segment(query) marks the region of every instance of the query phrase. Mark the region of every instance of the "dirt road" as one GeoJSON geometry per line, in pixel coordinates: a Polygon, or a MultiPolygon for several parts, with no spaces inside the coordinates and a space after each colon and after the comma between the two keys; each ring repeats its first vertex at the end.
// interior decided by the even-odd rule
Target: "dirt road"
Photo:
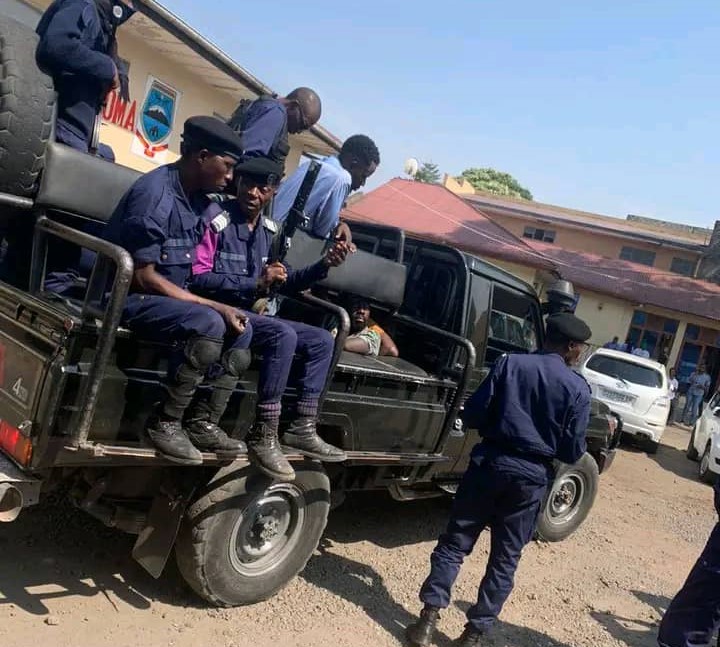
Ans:
{"type": "MultiPolygon", "coordinates": [[[[17,522],[0,527],[0,643],[3,647],[62,646],[246,646],[397,646],[404,627],[420,606],[415,595],[426,573],[428,556],[447,516],[447,503],[438,500],[402,504],[377,496],[352,497],[333,514],[320,550],[302,575],[273,600],[253,607],[229,610],[209,609],[184,588],[174,567],[156,582],[128,557],[133,539],[106,529],[72,510],[44,507],[26,511],[17,522]]],[[[715,520],[710,488],[696,481],[696,466],[683,456],[688,432],[670,427],[659,452],[654,458],[629,448],[621,451],[609,472],[602,477],[599,498],[589,520],[571,539],[559,544],[532,544],[527,548],[517,578],[517,587],[504,611],[498,633],[490,644],[500,647],[653,646],[657,621],[700,551],[715,520]]],[[[484,567],[488,545],[485,537],[459,577],[454,605],[442,616],[439,646],[447,647],[463,628],[463,612],[473,599],[484,567]]]]}

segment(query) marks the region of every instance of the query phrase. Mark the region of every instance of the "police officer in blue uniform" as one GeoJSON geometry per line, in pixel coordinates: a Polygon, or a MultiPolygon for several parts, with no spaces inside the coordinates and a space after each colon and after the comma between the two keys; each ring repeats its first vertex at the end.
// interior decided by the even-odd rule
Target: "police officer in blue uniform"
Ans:
{"type": "MultiPolygon", "coordinates": [[[[118,0],[55,0],[42,16],[36,30],[40,38],[37,48],[36,57],[39,67],[52,76],[58,96],[58,108],[56,128],[57,141],[88,153],[93,136],[96,119],[110,90],[117,89],[124,101],[129,101],[129,88],[127,72],[117,53],[116,30],[133,15],[134,10],[129,3],[118,0]]],[[[108,156],[107,150],[103,149],[103,158],[108,156]]]]}
{"type": "Polygon", "coordinates": [[[574,464],[586,451],[585,435],[590,413],[591,391],[585,380],[570,368],[579,358],[592,332],[583,321],[568,312],[548,316],[545,348],[538,353],[505,355],[498,360],[490,374],[466,404],[462,417],[468,428],[478,429],[484,440],[473,449],[471,462],[458,490],[447,530],[441,535],[431,558],[431,571],[419,594],[424,606],[419,620],[407,628],[406,636],[411,645],[429,646],[441,610],[449,605],[452,587],[465,557],[471,553],[482,530],[490,528],[491,547],[486,573],[480,585],[477,601],[468,611],[465,631],[455,644],[461,647],[479,646],[493,625],[513,587],[514,575],[524,546],[531,540],[548,487],[554,478],[553,460],[574,464]]]}
{"type": "Polygon", "coordinates": [[[245,329],[246,317],[236,308],[201,297],[186,289],[191,276],[194,251],[204,231],[201,216],[208,203],[206,193],[223,190],[231,180],[234,166],[242,153],[242,142],[229,126],[212,117],[194,117],[185,122],[180,161],[152,171],[138,179],[119,203],[104,233],[106,239],[127,249],[133,257],[135,266],[132,287],[123,314],[122,324],[144,339],[177,342],[180,350],[170,363],[167,394],[146,428],[149,439],[168,459],[181,464],[202,463],[201,449],[232,457],[245,451],[244,444],[227,436],[217,425],[238,380],[250,361],[250,331],[245,329]],[[196,391],[205,378],[210,388],[208,399],[196,398],[196,391]]]}
{"type": "MultiPolygon", "coordinates": [[[[236,167],[237,198],[213,204],[207,210],[204,218],[208,228],[202,243],[197,250],[193,269],[192,290],[204,296],[249,309],[273,287],[287,293],[300,292],[327,275],[328,268],[343,263],[348,252],[347,243],[337,241],[321,260],[306,268],[293,270],[280,263],[267,264],[271,245],[279,227],[275,222],[259,215],[271,197],[282,175],[282,164],[265,157],[249,158],[236,167]]],[[[250,457],[264,472],[278,480],[293,480],[294,471],[280,449],[278,438],[283,396],[292,370],[292,383],[297,392],[297,400],[289,411],[289,421],[282,438],[283,444],[311,458],[332,462],[346,460],[343,451],[323,441],[317,434],[318,402],[326,381],[333,354],[334,342],[328,331],[301,323],[247,312],[248,327],[252,329],[252,345],[262,353],[255,424],[246,438],[250,457]]]]}
{"type": "Polygon", "coordinates": [[[290,149],[287,133],[298,134],[309,129],[319,121],[322,110],[321,100],[315,91],[306,87],[295,88],[285,97],[262,96],[253,101],[242,101],[228,122],[242,137],[245,157],[267,157],[277,162],[284,168],[285,161],[290,149]]]}
{"type": "MultiPolygon", "coordinates": [[[[682,588],[671,602],[660,624],[658,642],[661,647],[693,647],[709,645],[715,632],[720,625],[720,523],[716,523],[702,553],[687,578],[682,588]]],[[[714,485],[714,502],[716,511],[720,516],[720,481],[714,485]]]]}

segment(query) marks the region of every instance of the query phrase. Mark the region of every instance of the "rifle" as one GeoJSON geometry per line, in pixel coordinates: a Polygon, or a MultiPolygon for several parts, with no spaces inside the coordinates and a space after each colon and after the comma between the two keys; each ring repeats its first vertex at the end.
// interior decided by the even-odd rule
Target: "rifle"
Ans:
{"type": "Polygon", "coordinates": [[[305,213],[305,209],[308,199],[317,179],[321,166],[318,161],[311,161],[293,204],[278,233],[273,240],[267,263],[283,262],[290,248],[293,235],[297,229],[307,226],[308,218],[305,213]]]}

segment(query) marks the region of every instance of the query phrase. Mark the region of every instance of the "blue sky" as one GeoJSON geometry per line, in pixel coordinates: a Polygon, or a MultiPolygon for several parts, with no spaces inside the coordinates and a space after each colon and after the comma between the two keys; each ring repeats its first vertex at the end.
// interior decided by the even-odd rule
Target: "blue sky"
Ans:
{"type": "Polygon", "coordinates": [[[226,0],[163,0],[164,4],[279,93],[307,84],[320,92],[324,105],[322,124],[341,138],[360,132],[371,135],[381,149],[382,165],[367,187],[371,188],[402,173],[403,160],[411,156],[437,163],[442,171],[455,174],[470,166],[490,166],[511,173],[541,201],[623,217],[629,212],[707,227],[720,217],[714,200],[720,180],[720,3],[715,0],[615,0],[486,2],[451,0],[441,3],[368,0],[362,3],[319,0],[307,4],[282,0],[255,4],[226,0]]]}

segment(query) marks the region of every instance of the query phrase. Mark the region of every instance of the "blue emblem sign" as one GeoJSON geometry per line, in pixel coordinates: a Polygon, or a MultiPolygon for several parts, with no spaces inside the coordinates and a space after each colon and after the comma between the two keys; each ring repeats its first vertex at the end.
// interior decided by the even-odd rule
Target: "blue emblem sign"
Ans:
{"type": "Polygon", "coordinates": [[[177,92],[154,78],[147,92],[141,111],[140,125],[145,142],[155,147],[163,143],[169,138],[173,126],[177,96],[177,92]]]}

